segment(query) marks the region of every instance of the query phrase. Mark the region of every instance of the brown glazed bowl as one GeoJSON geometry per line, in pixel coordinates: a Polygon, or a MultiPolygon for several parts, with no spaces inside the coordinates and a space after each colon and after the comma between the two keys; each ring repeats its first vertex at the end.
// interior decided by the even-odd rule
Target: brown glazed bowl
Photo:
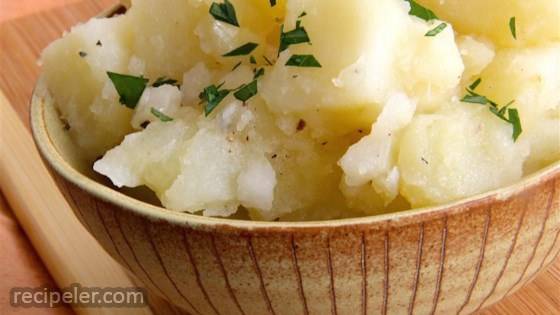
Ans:
{"type": "Polygon", "coordinates": [[[256,222],[204,217],[174,212],[134,199],[93,179],[90,165],[82,164],[43,84],[40,79],[31,102],[31,122],[35,141],[43,158],[80,221],[110,255],[140,280],[152,292],[166,299],[188,314],[250,315],[339,314],[469,314],[496,302],[520,288],[550,264],[560,254],[560,161],[528,177],[517,184],[446,205],[370,217],[319,222],[284,223],[280,222],[256,222]]]}

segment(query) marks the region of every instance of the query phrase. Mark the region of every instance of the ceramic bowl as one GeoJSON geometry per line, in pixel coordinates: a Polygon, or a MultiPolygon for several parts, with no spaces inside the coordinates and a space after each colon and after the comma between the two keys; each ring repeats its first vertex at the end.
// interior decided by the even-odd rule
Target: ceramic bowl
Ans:
{"type": "Polygon", "coordinates": [[[166,299],[188,314],[287,314],[469,314],[494,303],[514,292],[532,279],[560,254],[560,162],[527,177],[517,184],[450,204],[378,216],[318,222],[285,223],[279,222],[256,222],[204,217],[169,211],[135,199],[92,179],[91,167],[82,163],[40,79],[31,102],[31,122],[34,138],[42,156],[79,220],[109,254],[134,275],[152,292],[166,299]]]}

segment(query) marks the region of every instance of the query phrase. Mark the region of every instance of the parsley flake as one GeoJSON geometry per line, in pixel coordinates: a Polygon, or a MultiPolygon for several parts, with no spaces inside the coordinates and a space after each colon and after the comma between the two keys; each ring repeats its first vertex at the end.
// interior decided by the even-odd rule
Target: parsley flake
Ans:
{"type": "Polygon", "coordinates": [[[410,8],[409,15],[412,15],[420,18],[426,21],[430,21],[438,18],[434,12],[427,8],[417,3],[416,1],[412,0],[404,0],[410,3],[410,8]]]}
{"type": "Polygon", "coordinates": [[[256,69],[252,72],[254,72],[254,78],[252,79],[256,79],[264,75],[265,71],[264,68],[258,68],[260,69],[256,69]]]}
{"type": "Polygon", "coordinates": [[[173,118],[170,117],[166,115],[162,112],[158,110],[157,109],[152,107],[151,109],[151,113],[157,118],[161,121],[164,122],[168,122],[173,121],[173,118]]]}
{"type": "Polygon", "coordinates": [[[257,81],[255,78],[251,83],[242,85],[234,94],[235,98],[243,102],[245,102],[254,96],[258,93],[257,81]]]}
{"type": "Polygon", "coordinates": [[[296,28],[288,32],[283,32],[283,24],[281,28],[280,43],[279,50],[278,54],[287,49],[291,45],[303,43],[309,43],[310,39],[304,27],[299,26],[301,25],[296,25],[296,28]]]}
{"type": "Polygon", "coordinates": [[[250,54],[258,45],[258,44],[250,42],[249,42],[223,55],[223,57],[241,56],[250,54]]]}
{"type": "Polygon", "coordinates": [[[274,7],[277,3],[277,1],[275,0],[269,0],[271,8],[272,7],[274,7]]]}
{"type": "Polygon", "coordinates": [[[179,86],[177,80],[173,79],[164,76],[156,79],[152,85],[154,87],[159,87],[163,85],[168,85],[179,86]]]}
{"type": "Polygon", "coordinates": [[[322,67],[321,65],[313,55],[294,55],[290,57],[290,59],[286,62],[286,66],[309,67],[315,67],[319,68],[322,67]]]}
{"type": "Polygon", "coordinates": [[[204,108],[205,116],[209,116],[210,114],[219,104],[231,91],[227,89],[220,90],[222,84],[218,86],[212,85],[207,87],[200,93],[199,98],[206,104],[204,108]]]}
{"type": "Polygon", "coordinates": [[[464,96],[461,100],[462,102],[478,104],[484,105],[488,105],[489,110],[496,116],[502,120],[512,125],[513,129],[512,137],[515,142],[523,131],[519,115],[518,110],[510,107],[514,102],[514,101],[509,102],[508,104],[500,108],[500,106],[495,102],[482,95],[475,93],[474,90],[480,83],[482,81],[479,77],[467,90],[468,94],[464,96]]]}
{"type": "Polygon", "coordinates": [[[439,25],[429,31],[424,35],[427,37],[433,37],[440,33],[441,32],[447,27],[447,23],[440,23],[439,25]]]}
{"type": "Polygon", "coordinates": [[[119,74],[111,72],[107,72],[108,77],[109,77],[116,89],[120,97],[120,103],[128,107],[129,108],[134,109],[138,103],[146,87],[149,80],[142,77],[131,76],[129,75],[119,74]]]}
{"type": "Polygon", "coordinates": [[[219,3],[213,2],[210,8],[209,12],[216,20],[220,21],[239,27],[239,22],[238,22],[234,6],[228,0],[224,0],[224,3],[219,3]]]}
{"type": "Polygon", "coordinates": [[[509,27],[512,35],[514,39],[517,39],[516,22],[516,17],[511,17],[509,21],[509,27]]]}
{"type": "Polygon", "coordinates": [[[473,82],[469,87],[469,89],[473,91],[479,86],[482,81],[482,80],[483,79],[479,78],[473,82]]]}
{"type": "Polygon", "coordinates": [[[250,57],[250,63],[252,64],[256,64],[257,63],[255,58],[252,54],[250,57]]]}

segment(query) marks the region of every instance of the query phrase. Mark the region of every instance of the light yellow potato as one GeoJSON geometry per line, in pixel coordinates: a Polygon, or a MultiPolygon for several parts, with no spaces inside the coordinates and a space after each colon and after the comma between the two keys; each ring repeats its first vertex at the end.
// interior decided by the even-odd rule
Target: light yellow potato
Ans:
{"type": "Polygon", "coordinates": [[[512,107],[518,108],[524,130],[520,137],[522,139],[527,138],[531,144],[531,154],[526,163],[526,172],[532,172],[560,159],[560,114],[560,43],[533,48],[501,50],[494,60],[481,75],[482,81],[477,91],[503,105],[513,100],[515,101],[512,107]]]}
{"type": "Polygon", "coordinates": [[[560,40],[552,22],[558,23],[558,2],[492,1],[423,0],[445,20],[425,21],[409,14],[409,2],[400,0],[280,0],[274,8],[265,0],[232,0],[240,27],[218,21],[208,12],[214,0],[132,0],[130,10],[123,16],[107,19],[96,19],[77,27],[47,48],[42,57],[46,82],[72,135],[90,161],[102,156],[92,168],[110,179],[116,187],[149,187],[167,209],[212,216],[295,221],[331,219],[377,214],[449,202],[514,183],[526,175],[560,159],[560,40]],[[479,77],[483,80],[475,91],[503,105],[514,99],[512,107],[519,110],[523,131],[517,142],[512,139],[512,126],[489,112],[487,105],[460,103],[466,88],[479,77]],[[150,80],[134,110],[123,106],[107,71],[146,77],[150,80]],[[278,54],[281,24],[286,32],[295,28],[298,19],[307,32],[312,43],[297,44],[278,54]],[[208,116],[200,93],[212,84],[230,92],[208,116]],[[259,67],[265,71],[257,80],[257,95],[242,103],[233,93],[253,80],[259,67]],[[285,66],[293,54],[312,54],[322,66],[318,68],[285,66]],[[250,41],[259,45],[251,54],[231,58],[222,55],[250,41]],[[512,15],[516,15],[519,39],[512,41],[507,22],[512,15]],[[156,79],[164,76],[179,81],[177,85],[151,86],[156,79]],[[425,34],[442,23],[448,24],[436,37],[425,34]],[[173,120],[163,122],[151,110],[156,109],[173,120]],[[256,64],[249,63],[250,55],[255,56],[256,64]]]}
{"type": "Polygon", "coordinates": [[[131,111],[125,107],[120,105],[118,96],[105,71],[123,72],[127,69],[130,52],[128,47],[124,44],[128,35],[128,31],[123,25],[123,17],[111,19],[93,19],[87,23],[75,27],[61,39],[54,42],[46,48],[41,57],[43,72],[48,88],[54,99],[63,118],[68,122],[70,134],[83,151],[84,158],[91,161],[102,155],[109,149],[119,143],[126,134],[132,130],[130,126],[131,111]]]}
{"type": "MultiPolygon", "coordinates": [[[[357,128],[368,128],[379,113],[383,103],[395,92],[405,91],[413,98],[419,100],[419,106],[429,110],[437,107],[438,100],[450,97],[458,84],[463,67],[454,39],[452,27],[448,27],[436,37],[425,37],[425,33],[435,26],[435,22],[428,23],[408,15],[407,2],[394,0],[344,2],[333,0],[296,0],[288,2],[285,31],[293,30],[301,12],[308,14],[300,19],[309,36],[313,45],[303,44],[290,46],[288,50],[281,53],[277,62],[263,81],[262,95],[272,111],[277,113],[313,116],[328,116],[339,117],[335,124],[328,124],[327,131],[317,130],[318,134],[332,134],[339,128],[338,135],[350,132],[357,128]],[[288,67],[284,64],[294,54],[312,54],[321,64],[322,68],[308,68],[288,67]],[[320,110],[322,114],[316,115],[315,110],[320,110]]],[[[323,123],[311,124],[312,129],[320,129],[323,123]]]]}
{"type": "Polygon", "coordinates": [[[410,122],[415,114],[416,104],[409,99],[403,94],[396,94],[390,98],[384,109],[372,128],[371,134],[362,138],[359,142],[351,146],[338,163],[344,172],[344,186],[353,187],[359,187],[371,183],[377,193],[382,196],[387,205],[396,198],[399,193],[399,183],[400,175],[396,163],[400,133],[410,122]]]}
{"type": "Polygon", "coordinates": [[[512,126],[494,116],[488,109],[477,104],[466,104],[454,103],[434,114],[417,116],[405,130],[401,140],[398,165],[401,176],[401,194],[415,207],[444,203],[505,186],[519,180],[523,174],[523,163],[529,152],[529,144],[524,141],[514,142],[512,138],[512,126]]]}
{"type": "Polygon", "coordinates": [[[478,35],[486,37],[501,47],[525,46],[560,40],[560,2],[555,0],[471,0],[467,1],[461,0],[418,0],[418,2],[431,9],[442,19],[452,23],[459,33],[469,35],[478,35]],[[516,17],[517,41],[513,37],[510,30],[509,23],[511,17],[516,17]]]}
{"type": "Polygon", "coordinates": [[[491,63],[495,56],[495,49],[491,43],[471,36],[461,36],[457,38],[457,43],[465,68],[462,77],[461,82],[463,86],[469,85],[477,79],[482,71],[491,63]]]}
{"type": "Polygon", "coordinates": [[[144,76],[153,79],[163,76],[180,79],[183,73],[204,58],[198,39],[194,33],[194,28],[201,17],[207,15],[207,9],[202,6],[195,6],[196,0],[168,0],[164,1],[142,0],[132,0],[132,5],[125,17],[126,27],[130,30],[131,34],[125,41],[135,56],[145,63],[144,76]]]}

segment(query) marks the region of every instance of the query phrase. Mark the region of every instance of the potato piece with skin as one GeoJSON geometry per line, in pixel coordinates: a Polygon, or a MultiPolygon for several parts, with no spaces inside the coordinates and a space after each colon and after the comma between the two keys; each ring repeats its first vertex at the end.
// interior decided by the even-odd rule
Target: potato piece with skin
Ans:
{"type": "Polygon", "coordinates": [[[49,91],[54,98],[62,117],[67,121],[70,127],[69,132],[81,149],[85,159],[92,161],[120,142],[131,129],[129,122],[132,112],[127,108],[119,104],[119,97],[107,75],[106,71],[122,72],[126,70],[130,53],[128,48],[123,44],[126,40],[128,32],[123,22],[124,16],[108,19],[93,19],[86,23],[75,27],[62,38],[49,45],[44,51],[41,57],[43,72],[49,91]]]}
{"type": "Polygon", "coordinates": [[[543,167],[552,162],[560,159],[560,141],[558,141],[560,129],[560,43],[538,47],[519,49],[507,49],[499,51],[494,60],[481,75],[482,81],[476,91],[503,105],[515,100],[511,106],[518,109],[523,129],[520,139],[527,139],[531,144],[531,154],[527,162],[526,171],[531,172],[543,167]]]}
{"type": "Polygon", "coordinates": [[[463,67],[454,39],[453,28],[449,27],[435,37],[425,37],[425,33],[434,26],[408,14],[409,7],[405,1],[392,0],[343,2],[334,0],[296,0],[288,2],[285,31],[293,30],[301,12],[308,13],[300,20],[309,35],[312,45],[307,44],[291,45],[288,50],[281,53],[279,59],[263,80],[262,95],[270,109],[275,113],[317,116],[316,111],[320,110],[322,114],[333,112],[339,117],[345,117],[347,121],[337,126],[349,126],[338,130],[338,136],[372,124],[386,99],[395,92],[403,90],[411,97],[420,100],[420,106],[429,110],[437,104],[436,100],[451,96],[458,84],[463,67]],[[311,54],[322,64],[321,68],[286,67],[286,62],[294,54],[311,54]]]}
{"type": "Polygon", "coordinates": [[[440,18],[450,22],[459,33],[483,36],[488,38],[501,47],[512,47],[527,46],[560,40],[560,2],[548,0],[472,0],[468,1],[460,0],[416,0],[418,2],[434,11],[440,18]],[[512,36],[509,24],[511,16],[516,18],[517,40],[512,36]]]}
{"type": "Polygon", "coordinates": [[[476,104],[454,103],[435,114],[417,116],[405,130],[401,140],[398,164],[401,175],[401,194],[415,207],[419,207],[444,203],[502,187],[513,183],[523,176],[523,164],[529,153],[529,144],[525,141],[513,142],[511,125],[494,116],[487,108],[476,104]]]}
{"type": "Polygon", "coordinates": [[[390,203],[398,195],[399,177],[399,171],[396,165],[398,142],[401,130],[405,128],[411,121],[415,112],[416,105],[403,94],[399,93],[391,97],[372,128],[371,134],[363,138],[357,143],[351,146],[339,162],[344,174],[344,185],[351,187],[358,187],[370,183],[383,198],[386,204],[390,203]]]}

